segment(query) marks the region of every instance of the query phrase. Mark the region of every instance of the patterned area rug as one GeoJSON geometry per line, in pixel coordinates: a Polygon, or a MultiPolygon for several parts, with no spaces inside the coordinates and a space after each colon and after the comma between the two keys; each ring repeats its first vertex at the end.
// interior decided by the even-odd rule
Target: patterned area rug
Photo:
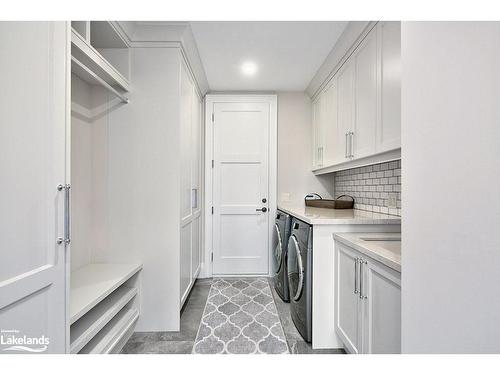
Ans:
{"type": "Polygon", "coordinates": [[[218,278],[213,281],[193,349],[193,353],[200,354],[214,354],[218,353],[241,354],[258,354],[262,353],[275,354],[289,353],[284,333],[272,295],[270,287],[266,278],[218,278]]]}

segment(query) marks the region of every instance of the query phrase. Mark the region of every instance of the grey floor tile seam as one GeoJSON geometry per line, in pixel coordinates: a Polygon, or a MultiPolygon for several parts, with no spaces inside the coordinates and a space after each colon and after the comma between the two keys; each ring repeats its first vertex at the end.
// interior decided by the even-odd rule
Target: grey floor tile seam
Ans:
{"type": "MultiPolygon", "coordinates": [[[[200,319],[200,321],[198,325],[198,329],[196,333],[195,337],[193,341],[193,345],[191,349],[191,354],[195,354],[194,351],[194,345],[198,336],[202,325],[201,324],[201,319],[202,321],[204,311],[206,310],[210,294],[211,287],[212,287],[210,283],[210,286],[205,303],[205,305],[203,308],[202,313],[200,319]]],[[[213,283],[213,280],[212,281],[213,283]]]]}
{"type": "Polygon", "coordinates": [[[292,350],[294,349],[291,344],[290,346],[290,341],[288,337],[288,333],[285,330],[284,326],[284,322],[282,318],[283,313],[283,309],[281,307],[282,302],[285,303],[281,299],[277,302],[277,298],[281,298],[276,294],[274,283],[272,279],[268,279],[268,281],[271,287],[272,296],[278,312],[278,316],[281,324],[290,354],[297,354],[292,350]]]}

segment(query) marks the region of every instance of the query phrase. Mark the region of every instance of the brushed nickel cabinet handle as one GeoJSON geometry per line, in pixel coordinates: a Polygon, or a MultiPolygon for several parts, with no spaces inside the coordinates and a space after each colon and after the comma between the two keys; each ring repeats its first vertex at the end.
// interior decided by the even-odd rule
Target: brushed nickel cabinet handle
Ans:
{"type": "Polygon", "coordinates": [[[348,158],[348,134],[350,133],[346,132],[345,135],[345,158],[348,158]]]}
{"type": "Polygon", "coordinates": [[[70,232],[71,222],[70,224],[71,217],[70,208],[71,210],[70,195],[71,184],[60,184],[57,186],[57,190],[60,191],[64,190],[65,195],[64,198],[64,237],[62,241],[58,237],[58,244],[63,242],[67,245],[69,245],[71,241],[70,232]]]}
{"type": "Polygon", "coordinates": [[[353,158],[354,157],[353,150],[353,145],[354,141],[353,140],[354,136],[354,132],[350,132],[350,153],[349,157],[353,158]]]}
{"type": "Polygon", "coordinates": [[[355,259],[354,268],[354,294],[358,294],[358,292],[359,292],[357,287],[358,283],[358,266],[359,258],[357,258],[355,259]]]}

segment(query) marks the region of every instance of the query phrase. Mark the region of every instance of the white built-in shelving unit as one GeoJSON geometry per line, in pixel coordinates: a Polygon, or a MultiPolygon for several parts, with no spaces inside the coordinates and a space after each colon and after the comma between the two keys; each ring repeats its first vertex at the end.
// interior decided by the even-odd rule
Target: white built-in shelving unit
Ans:
{"type": "Polygon", "coordinates": [[[128,102],[128,98],[124,94],[130,90],[130,84],[129,80],[130,72],[130,60],[129,47],[126,41],[120,34],[116,25],[110,21],[72,21],[71,43],[72,73],[76,75],[91,85],[101,85],[118,97],[124,103],[128,102]]]}
{"type": "Polygon", "coordinates": [[[138,274],[142,267],[140,264],[122,264],[101,263],[97,264],[89,264],[73,272],[71,276],[70,303],[70,353],[105,353],[119,351],[132,332],[132,327],[139,315],[139,305],[137,296],[139,288],[138,279],[138,274]]]}
{"type": "MultiPolygon", "coordinates": [[[[109,114],[123,111],[126,107],[112,105],[118,97],[122,103],[129,103],[126,93],[130,91],[130,50],[116,23],[111,21],[72,21],[71,38],[72,108],[72,139],[71,164],[72,204],[71,216],[73,237],[71,244],[72,249],[68,320],[70,340],[66,350],[71,353],[118,353],[133,332],[140,313],[140,273],[142,265],[123,258],[118,252],[110,256],[108,247],[97,244],[91,228],[96,221],[106,216],[107,188],[107,175],[95,166],[107,163],[107,148],[111,139],[94,137],[94,133],[107,132],[108,126],[113,125],[109,114]],[[100,205],[87,204],[99,197],[103,197],[100,205]],[[113,95],[107,95],[106,90],[113,95]]],[[[103,229],[105,237],[108,229],[103,229]]]]}

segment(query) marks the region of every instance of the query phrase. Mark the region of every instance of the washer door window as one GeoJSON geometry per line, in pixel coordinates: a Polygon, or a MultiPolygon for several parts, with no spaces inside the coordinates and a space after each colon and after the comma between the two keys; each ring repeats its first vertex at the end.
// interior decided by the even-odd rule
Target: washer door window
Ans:
{"type": "Polygon", "coordinates": [[[290,289],[290,294],[295,302],[296,301],[299,300],[302,292],[304,280],[304,271],[301,253],[299,245],[295,236],[292,234],[289,241],[288,262],[288,274],[290,289]]]}
{"type": "Polygon", "coordinates": [[[278,225],[275,222],[275,228],[277,239],[278,239],[277,244],[274,250],[275,266],[275,273],[279,272],[281,268],[282,258],[282,239],[280,230],[278,225]]]}

